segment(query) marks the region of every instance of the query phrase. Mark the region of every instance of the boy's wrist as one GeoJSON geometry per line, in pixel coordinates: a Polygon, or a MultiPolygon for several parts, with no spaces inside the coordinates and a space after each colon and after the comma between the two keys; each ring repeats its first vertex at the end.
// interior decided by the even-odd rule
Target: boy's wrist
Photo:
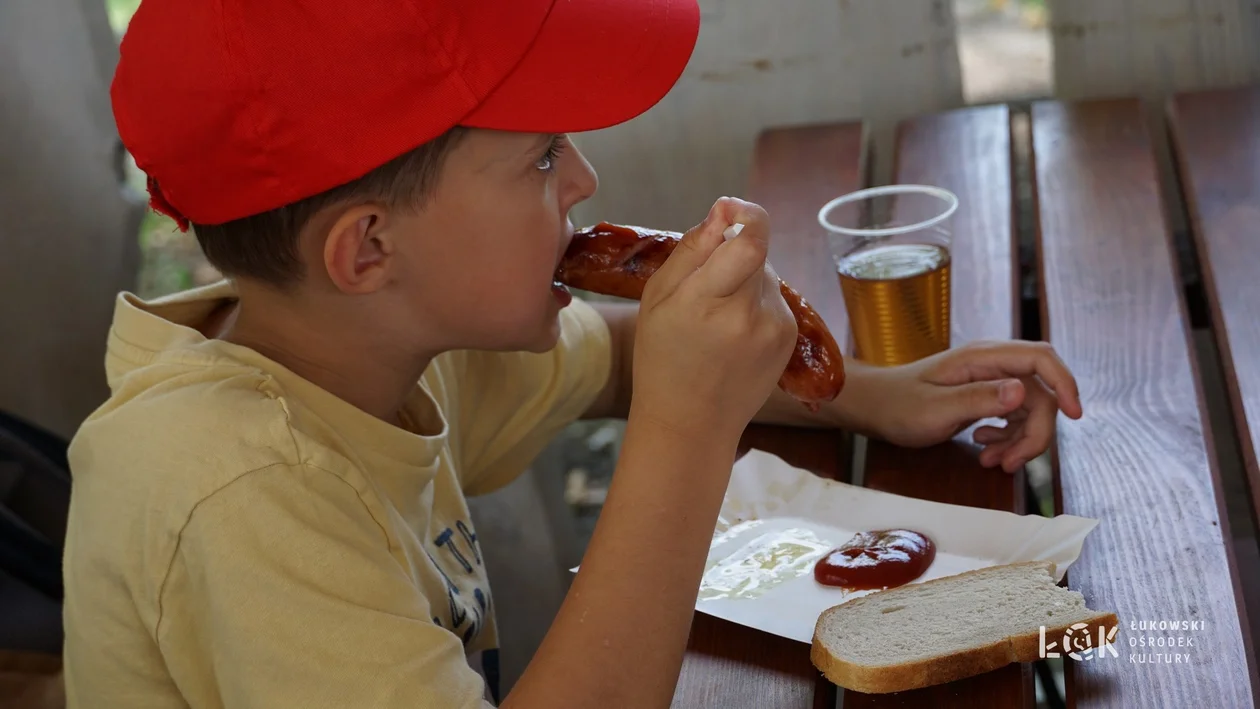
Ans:
{"type": "MultiPolygon", "coordinates": [[[[699,470],[709,467],[710,461],[729,461],[733,466],[742,431],[729,431],[719,426],[699,426],[681,428],[650,412],[632,406],[628,417],[622,452],[635,452],[676,459],[686,459],[699,470]]],[[[723,463],[722,468],[729,474],[729,467],[723,463]]]]}
{"type": "Polygon", "coordinates": [[[851,359],[846,362],[846,378],[845,387],[837,398],[822,408],[820,414],[826,417],[828,424],[839,429],[870,437],[879,437],[882,433],[890,390],[885,381],[891,375],[892,370],[863,363],[851,359]]]}
{"type": "Polygon", "coordinates": [[[670,446],[678,445],[690,450],[702,451],[711,450],[715,451],[728,449],[734,451],[742,434],[742,427],[736,428],[712,421],[698,421],[685,425],[681,425],[647,407],[638,404],[632,401],[627,420],[627,436],[633,431],[652,440],[658,445],[670,446]]]}

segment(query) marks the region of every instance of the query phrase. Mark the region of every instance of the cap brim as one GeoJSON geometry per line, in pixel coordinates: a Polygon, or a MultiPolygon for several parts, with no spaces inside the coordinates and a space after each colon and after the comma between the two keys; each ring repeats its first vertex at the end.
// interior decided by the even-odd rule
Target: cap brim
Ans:
{"type": "Polygon", "coordinates": [[[663,98],[676,83],[691,56],[699,30],[700,16],[697,0],[557,0],[530,48],[517,66],[483,102],[459,123],[469,127],[528,132],[558,133],[594,130],[622,123],[648,110],[663,98]]]}

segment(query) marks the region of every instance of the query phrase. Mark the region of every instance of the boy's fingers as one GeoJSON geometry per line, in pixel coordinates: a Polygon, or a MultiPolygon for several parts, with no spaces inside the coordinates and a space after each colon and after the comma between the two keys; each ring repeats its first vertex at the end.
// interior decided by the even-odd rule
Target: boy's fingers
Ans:
{"type": "Polygon", "coordinates": [[[1033,390],[1027,418],[1021,428],[1021,436],[1013,442],[1016,444],[1003,455],[1003,462],[1007,469],[1017,468],[1046,450],[1053,439],[1055,428],[1055,421],[1058,411],[1057,402],[1049,392],[1033,390]]]}
{"type": "Polygon", "coordinates": [[[1010,448],[1015,442],[1009,440],[987,445],[979,454],[979,461],[982,466],[988,468],[996,467],[1002,464],[1005,455],[1010,448]]]}
{"type": "Polygon", "coordinates": [[[1017,427],[1013,425],[1005,427],[987,426],[978,427],[973,434],[973,439],[977,444],[984,445],[989,445],[1009,440],[1017,427]]]}
{"type": "Polygon", "coordinates": [[[987,418],[1005,416],[1019,407],[1024,402],[1025,390],[1023,383],[1017,379],[999,380],[975,382],[947,389],[948,395],[938,405],[952,422],[974,421],[987,418]]]}
{"type": "Polygon", "coordinates": [[[742,229],[737,236],[718,245],[700,271],[697,287],[706,295],[713,297],[727,297],[744,287],[748,288],[751,294],[759,294],[761,287],[761,277],[766,265],[770,235],[768,215],[757,205],[739,200],[730,200],[724,207],[722,218],[727,224],[743,224],[742,229]]]}
{"type": "Polygon", "coordinates": [[[764,312],[775,313],[785,324],[790,322],[793,327],[798,325],[788,304],[782,294],[780,286],[780,279],[768,262],[763,268],[759,279],[753,279],[744,287],[752,289],[751,281],[758,281],[755,290],[749,301],[764,312]]]}
{"type": "Polygon", "coordinates": [[[718,247],[702,269],[698,281],[698,286],[707,297],[728,297],[744,289],[752,296],[759,296],[765,263],[765,251],[750,238],[741,236],[718,247]]]}
{"type": "Polygon", "coordinates": [[[715,203],[703,221],[685,233],[670,255],[653,276],[652,280],[657,281],[657,288],[663,288],[665,292],[672,291],[680,283],[704,264],[724,241],[723,233],[729,224],[725,222],[722,213],[723,202],[731,198],[722,198],[715,203]]]}
{"type": "Polygon", "coordinates": [[[1056,395],[1061,409],[1071,418],[1080,418],[1082,414],[1078,385],[1074,376],[1052,347],[1046,343],[1038,346],[1031,352],[1031,369],[1056,395]]]}
{"type": "Polygon", "coordinates": [[[1037,376],[1056,395],[1060,409],[1068,416],[1075,419],[1083,416],[1077,381],[1065,364],[1049,344],[1017,341],[990,345],[968,350],[967,355],[962,355],[963,349],[958,350],[965,367],[959,372],[960,382],[977,379],[977,372],[984,373],[984,378],[1037,376]]]}
{"type": "Polygon", "coordinates": [[[786,312],[788,317],[792,317],[792,313],[782,294],[781,281],[771,264],[767,261],[764,265],[761,289],[761,298],[776,307],[781,307],[786,312]]]}

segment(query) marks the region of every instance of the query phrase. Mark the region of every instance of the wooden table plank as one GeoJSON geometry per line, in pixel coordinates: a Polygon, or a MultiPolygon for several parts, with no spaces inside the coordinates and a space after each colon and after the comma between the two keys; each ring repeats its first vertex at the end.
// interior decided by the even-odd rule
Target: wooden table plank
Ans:
{"type": "Polygon", "coordinates": [[[773,453],[790,465],[812,472],[822,477],[849,482],[850,474],[848,463],[851,457],[850,441],[844,436],[825,429],[805,429],[793,427],[752,424],[745,431],[740,441],[739,456],[751,448],[773,453]]]}
{"type": "Polygon", "coordinates": [[[1101,519],[1068,576],[1069,586],[1081,590],[1091,607],[1115,611],[1121,620],[1116,656],[1087,662],[1067,661],[1069,694],[1077,707],[1252,706],[1248,643],[1239,624],[1238,605],[1219,519],[1215,466],[1205,440],[1205,419],[1168,229],[1163,216],[1151,143],[1138,101],[1120,100],[1067,105],[1045,101],[1034,106],[1032,123],[1039,213],[1039,240],[1045,324],[1051,342],[1078,377],[1086,417],[1077,423],[1061,417],[1056,460],[1063,512],[1101,519]],[[1193,647],[1170,649],[1129,647],[1144,637],[1193,640],[1193,647]],[[1149,621],[1201,622],[1203,627],[1182,631],[1141,630],[1137,624],[1149,621]],[[1179,664],[1174,655],[1190,656],[1179,664]]]}
{"type": "Polygon", "coordinates": [[[1013,213],[1014,200],[1010,114],[1007,106],[997,105],[930,115],[903,122],[898,129],[894,182],[906,184],[929,184],[949,189],[959,196],[959,207],[951,221],[952,242],[951,345],[956,346],[977,339],[1007,339],[1019,336],[1018,248],[1013,213]]]}
{"type": "Polygon", "coordinates": [[[1244,464],[1255,512],[1260,517],[1260,465],[1256,462],[1260,445],[1260,317],[1260,182],[1260,87],[1197,92],[1174,97],[1170,113],[1174,142],[1204,279],[1214,331],[1224,365],[1225,385],[1239,432],[1244,464]]]}
{"type": "MultiPolygon", "coordinates": [[[[1012,339],[1019,331],[1017,240],[1013,219],[1012,165],[1009,110],[1005,105],[965,109],[919,118],[903,123],[898,130],[894,182],[943,186],[959,195],[960,206],[952,222],[953,244],[951,250],[951,346],[979,339],[1012,339]]],[[[1013,475],[980,466],[968,431],[950,443],[924,450],[907,450],[873,440],[868,447],[863,484],[871,488],[936,501],[1024,513],[1023,472],[1013,475]]],[[[1034,706],[1031,665],[1014,664],[964,681],[893,695],[863,695],[845,691],[844,709],[914,706],[951,707],[999,706],[1004,707],[1034,706]]]]}
{"type": "Polygon", "coordinates": [[[702,613],[695,613],[688,650],[672,706],[676,708],[725,707],[738,708],[785,707],[791,709],[834,709],[836,695],[822,686],[809,658],[810,645],[762,632],[702,613]]]}
{"type": "MultiPolygon", "coordinates": [[[[862,125],[858,123],[769,130],[758,139],[747,197],[769,211],[773,233],[769,258],[779,275],[801,293],[822,314],[835,334],[848,331],[837,278],[815,214],[832,197],[861,188],[862,125]]],[[[677,707],[831,709],[835,704],[835,687],[821,677],[809,660],[809,646],[697,613],[672,706],[677,707]]],[[[847,480],[847,447],[843,436],[834,432],[750,425],[743,444],[779,455],[790,463],[828,477],[847,480]]]]}

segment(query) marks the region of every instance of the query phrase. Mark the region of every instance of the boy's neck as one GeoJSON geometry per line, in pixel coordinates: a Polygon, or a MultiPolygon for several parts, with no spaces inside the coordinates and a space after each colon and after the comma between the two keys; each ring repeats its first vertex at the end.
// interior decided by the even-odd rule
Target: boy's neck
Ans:
{"type": "MultiPolygon", "coordinates": [[[[351,326],[335,335],[328,334],[338,328],[309,328],[310,317],[299,304],[277,302],[277,296],[250,293],[250,303],[264,298],[268,301],[265,306],[242,307],[240,300],[226,303],[215,310],[198,329],[207,337],[222,340],[254,350],[341,399],[374,416],[396,426],[402,426],[401,411],[431,359],[395,349],[367,346],[371,339],[351,326]]],[[[321,317],[321,323],[326,326],[333,317],[321,317]]]]}

